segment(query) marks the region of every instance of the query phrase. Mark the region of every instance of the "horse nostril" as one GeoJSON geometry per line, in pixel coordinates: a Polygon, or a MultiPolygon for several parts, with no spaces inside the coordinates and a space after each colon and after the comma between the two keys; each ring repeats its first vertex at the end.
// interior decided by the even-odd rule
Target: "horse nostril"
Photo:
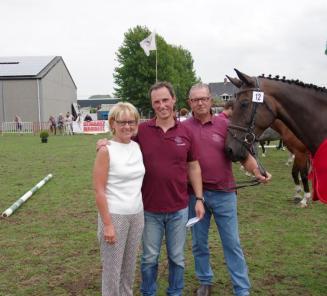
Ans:
{"type": "Polygon", "coordinates": [[[233,149],[230,147],[226,147],[225,150],[225,152],[230,159],[233,155],[233,149]]]}

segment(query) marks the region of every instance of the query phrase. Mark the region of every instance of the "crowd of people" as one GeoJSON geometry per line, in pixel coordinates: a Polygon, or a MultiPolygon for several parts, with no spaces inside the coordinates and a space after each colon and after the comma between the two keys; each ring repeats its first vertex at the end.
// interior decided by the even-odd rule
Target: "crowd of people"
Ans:
{"type": "MultiPolygon", "coordinates": [[[[221,239],[225,259],[232,283],[234,294],[240,296],[250,295],[250,283],[247,266],[240,242],[237,215],[237,197],[231,162],[224,153],[224,144],[227,136],[228,110],[221,115],[215,117],[211,111],[213,102],[208,85],[200,83],[193,86],[189,92],[188,101],[192,115],[182,120],[178,120],[175,115],[176,96],[172,85],[167,82],[158,82],[149,89],[149,98],[156,117],[139,125],[139,115],[135,107],[128,103],[118,103],[110,112],[108,121],[114,136],[111,140],[103,139],[98,141],[93,176],[96,204],[99,212],[98,227],[102,266],[102,296],[133,295],[133,284],[138,246],[142,244],[140,290],[142,295],[156,295],[159,258],[162,243],[165,236],[168,261],[168,282],[167,295],[181,295],[184,287],[184,271],[185,267],[184,248],[186,237],[186,225],[189,219],[195,217],[197,222],[192,227],[192,248],[196,276],[200,284],[195,294],[201,296],[212,295],[213,270],[210,264],[210,252],[208,238],[211,215],[214,219],[221,239]]],[[[243,163],[244,167],[262,183],[268,182],[271,176],[268,172],[266,176],[261,175],[256,160],[249,154],[243,163]]]]}
{"type": "Polygon", "coordinates": [[[54,115],[50,115],[48,122],[50,131],[55,135],[58,133],[60,135],[73,135],[73,121],[75,121],[75,119],[73,115],[69,112],[67,112],[65,116],[61,113],[60,112],[57,118],[57,120],[54,115]]]}

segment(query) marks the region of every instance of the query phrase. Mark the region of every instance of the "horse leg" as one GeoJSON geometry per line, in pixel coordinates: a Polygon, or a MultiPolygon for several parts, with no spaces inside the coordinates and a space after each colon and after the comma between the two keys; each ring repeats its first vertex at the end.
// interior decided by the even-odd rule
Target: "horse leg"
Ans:
{"type": "Polygon", "coordinates": [[[278,150],[283,150],[284,152],[285,149],[284,144],[282,139],[280,139],[277,147],[275,148],[278,150]]]}
{"type": "Polygon", "coordinates": [[[261,141],[259,142],[262,150],[262,157],[265,157],[266,156],[265,151],[266,153],[265,145],[265,141],[261,141]]]}
{"type": "Polygon", "coordinates": [[[287,166],[288,166],[292,163],[293,163],[295,155],[293,154],[289,151],[289,155],[287,160],[285,164],[287,166]]]}
{"type": "Polygon", "coordinates": [[[307,168],[303,168],[305,169],[301,169],[300,172],[302,183],[303,184],[304,196],[300,203],[300,206],[303,208],[307,207],[311,199],[311,195],[309,186],[308,177],[308,172],[307,168]]]}
{"type": "Polygon", "coordinates": [[[297,166],[293,162],[292,170],[292,174],[293,180],[295,184],[295,195],[293,196],[293,200],[295,203],[299,203],[302,199],[300,194],[302,190],[302,189],[300,185],[299,174],[299,170],[297,166]]]}

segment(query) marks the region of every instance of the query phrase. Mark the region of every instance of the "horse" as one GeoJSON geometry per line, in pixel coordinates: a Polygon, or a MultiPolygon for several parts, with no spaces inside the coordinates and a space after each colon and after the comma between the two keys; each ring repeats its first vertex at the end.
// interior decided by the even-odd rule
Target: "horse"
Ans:
{"type": "Polygon", "coordinates": [[[312,84],[306,84],[297,80],[286,80],[284,76],[281,80],[278,75],[275,78],[262,76],[256,77],[251,77],[235,69],[239,79],[226,76],[233,84],[239,88],[239,92],[236,95],[236,100],[230,122],[229,131],[225,146],[225,150],[229,158],[233,161],[244,160],[255,139],[268,127],[272,124],[275,119],[280,119],[295,135],[305,146],[310,153],[310,157],[312,160],[312,169],[311,174],[313,189],[313,201],[318,199],[322,202],[327,203],[327,159],[323,156],[327,155],[327,116],[325,115],[327,110],[327,92],[326,88],[318,87],[312,84]]]}

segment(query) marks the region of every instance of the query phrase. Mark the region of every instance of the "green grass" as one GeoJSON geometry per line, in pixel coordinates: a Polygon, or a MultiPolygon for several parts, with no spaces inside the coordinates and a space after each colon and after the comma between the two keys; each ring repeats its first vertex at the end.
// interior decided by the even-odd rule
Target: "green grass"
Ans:
{"type": "MultiPolygon", "coordinates": [[[[96,225],[97,215],[91,181],[92,168],[95,155],[95,142],[102,136],[50,136],[48,144],[41,144],[39,136],[4,135],[0,137],[0,211],[2,212],[49,173],[54,175],[53,179],[37,192],[11,216],[0,220],[0,296],[23,295],[100,295],[100,276],[101,270],[98,245],[96,237],[96,225]]],[[[271,184],[239,190],[239,219],[241,239],[249,268],[252,285],[252,295],[327,295],[327,236],[326,205],[315,203],[307,209],[301,209],[292,204],[293,186],[289,168],[284,165],[288,153],[269,149],[268,156],[262,160],[264,165],[274,175],[271,184]]],[[[215,274],[213,295],[232,295],[231,285],[224,261],[219,236],[213,222],[210,233],[210,247],[212,255],[212,264],[215,274]]],[[[194,273],[190,234],[186,246],[186,266],[184,295],[191,295],[198,285],[194,273]]],[[[167,284],[167,262],[163,246],[159,274],[159,295],[164,295],[167,284]]],[[[135,295],[139,295],[139,287],[140,275],[138,266],[135,284],[135,295]]],[[[234,170],[239,180],[246,179],[235,164],[234,170]]]]}

